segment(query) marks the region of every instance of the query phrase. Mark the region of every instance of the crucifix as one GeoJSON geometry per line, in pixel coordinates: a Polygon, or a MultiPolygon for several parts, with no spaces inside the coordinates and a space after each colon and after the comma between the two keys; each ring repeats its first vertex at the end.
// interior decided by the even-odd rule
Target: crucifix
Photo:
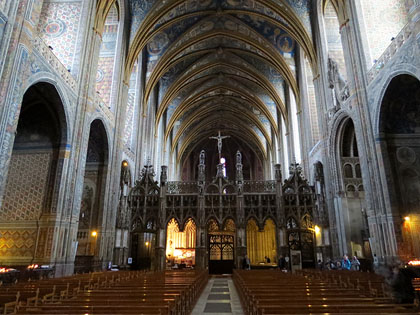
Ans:
{"type": "Polygon", "coordinates": [[[231,136],[221,136],[221,132],[219,130],[218,132],[218,136],[216,137],[209,137],[209,139],[212,139],[217,140],[217,144],[219,156],[219,164],[221,159],[222,145],[222,140],[226,138],[228,138],[231,136]]]}

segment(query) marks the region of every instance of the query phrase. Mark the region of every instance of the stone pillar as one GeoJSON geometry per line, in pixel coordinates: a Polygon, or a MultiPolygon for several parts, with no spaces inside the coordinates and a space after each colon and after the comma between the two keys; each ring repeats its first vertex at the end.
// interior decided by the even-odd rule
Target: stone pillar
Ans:
{"type": "Polygon", "coordinates": [[[147,63],[147,52],[143,49],[139,57],[139,72],[140,78],[138,87],[139,91],[139,111],[137,123],[137,134],[136,151],[135,176],[136,178],[140,177],[140,173],[142,169],[142,164],[143,166],[147,159],[146,131],[147,125],[147,116],[144,111],[144,107],[148,105],[143,103],[143,98],[146,81],[147,63]]]}
{"type": "Polygon", "coordinates": [[[309,153],[314,145],[313,140],[311,123],[310,114],[310,103],[308,98],[307,77],[304,52],[298,48],[297,51],[297,71],[300,93],[300,108],[298,108],[298,125],[300,130],[302,159],[301,163],[303,166],[304,173],[306,178],[310,178],[309,157],[309,153]],[[305,129],[300,127],[305,126],[305,129]]]}
{"type": "Polygon", "coordinates": [[[202,189],[198,197],[198,209],[197,214],[198,220],[197,224],[196,245],[196,268],[202,270],[208,268],[208,255],[209,255],[207,247],[207,228],[205,220],[205,202],[202,189]]]}
{"type": "MultiPolygon", "coordinates": [[[[67,171],[69,175],[66,184],[68,188],[65,207],[62,213],[61,221],[56,224],[63,228],[69,226],[69,236],[65,242],[67,249],[67,254],[63,261],[57,260],[55,263],[57,275],[65,275],[73,272],[75,258],[79,215],[81,202],[84,179],[87,151],[90,128],[90,113],[94,112],[95,107],[96,73],[101,42],[101,35],[94,28],[94,18],[91,18],[86,25],[86,31],[83,41],[80,64],[79,79],[77,88],[78,102],[76,105],[75,119],[73,127],[74,133],[71,140],[72,148],[70,152],[70,160],[71,162],[67,171]]],[[[93,1],[85,8],[87,17],[95,17],[96,6],[93,1]]],[[[102,231],[98,231],[98,237],[97,241],[99,245],[102,238],[102,231]]],[[[112,148],[112,141],[108,147],[112,148]]],[[[109,168],[108,170],[108,179],[109,177],[109,168]]],[[[100,247],[97,251],[101,251],[100,247]]],[[[110,167],[111,160],[108,166],[110,167]]]]}
{"type": "Polygon", "coordinates": [[[353,66],[349,67],[350,99],[348,100],[350,109],[354,111],[353,120],[354,123],[362,173],[363,182],[365,190],[367,212],[370,232],[373,237],[372,248],[372,253],[377,255],[381,261],[391,259],[396,255],[395,251],[390,244],[391,239],[395,239],[394,231],[390,228],[392,224],[386,214],[386,208],[383,194],[378,193],[382,191],[380,176],[380,165],[375,147],[373,128],[370,118],[368,97],[366,91],[368,86],[367,77],[367,72],[362,38],[360,34],[360,27],[358,21],[356,4],[353,2],[345,2],[345,12],[349,18],[342,22],[342,30],[343,44],[347,59],[347,63],[353,66]]]}

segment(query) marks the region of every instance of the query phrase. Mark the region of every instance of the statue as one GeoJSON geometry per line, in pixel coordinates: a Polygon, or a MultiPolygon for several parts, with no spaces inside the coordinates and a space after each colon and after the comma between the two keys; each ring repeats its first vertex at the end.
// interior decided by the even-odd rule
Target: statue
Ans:
{"type": "Polygon", "coordinates": [[[281,166],[280,164],[275,164],[275,177],[276,181],[281,182],[282,179],[281,166]]]}
{"type": "Polygon", "coordinates": [[[219,161],[220,163],[222,148],[222,140],[226,138],[228,138],[231,136],[221,136],[221,132],[219,130],[217,137],[209,137],[209,139],[213,139],[217,140],[217,144],[219,156],[219,161]]]}
{"type": "Polygon", "coordinates": [[[321,162],[318,162],[314,164],[314,177],[316,181],[323,181],[324,176],[323,173],[323,166],[321,162]]]}
{"type": "Polygon", "coordinates": [[[165,184],[167,181],[167,171],[168,167],[163,165],[162,167],[161,165],[161,174],[160,179],[161,185],[165,185],[165,184]]]}
{"type": "Polygon", "coordinates": [[[238,150],[236,154],[236,164],[242,164],[242,155],[239,150],[238,150]]]}
{"type": "Polygon", "coordinates": [[[349,97],[349,92],[348,87],[346,84],[346,82],[341,75],[339,71],[337,62],[332,59],[333,58],[328,58],[328,74],[329,86],[331,90],[332,88],[335,98],[335,106],[338,106],[349,97]]]}
{"type": "Polygon", "coordinates": [[[200,182],[204,182],[205,180],[205,152],[203,149],[200,153],[199,157],[198,174],[198,181],[200,182]]]}
{"type": "Polygon", "coordinates": [[[204,165],[205,163],[205,152],[203,149],[200,153],[199,158],[199,163],[200,165],[204,165]]]}

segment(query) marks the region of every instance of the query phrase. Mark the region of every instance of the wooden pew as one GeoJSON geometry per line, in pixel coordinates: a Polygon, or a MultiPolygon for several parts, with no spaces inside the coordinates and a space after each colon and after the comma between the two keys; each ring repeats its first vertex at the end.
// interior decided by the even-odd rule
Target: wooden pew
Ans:
{"type": "Polygon", "coordinates": [[[384,296],[380,297],[369,288],[365,288],[361,285],[357,286],[357,281],[353,281],[351,285],[343,285],[344,280],[339,277],[332,278],[309,271],[310,275],[302,273],[298,275],[286,274],[279,271],[267,270],[248,271],[236,270],[233,275],[233,279],[246,314],[254,315],[271,314],[280,314],[341,313],[356,313],[360,314],[367,313],[384,314],[395,313],[416,313],[415,308],[405,305],[395,305],[390,298],[384,296]]]}
{"type": "Polygon", "coordinates": [[[21,305],[16,314],[67,314],[71,315],[91,313],[98,314],[156,314],[181,315],[188,314],[192,309],[195,303],[208,281],[208,275],[206,271],[164,271],[146,273],[134,272],[120,281],[109,281],[103,282],[96,280],[83,290],[79,290],[76,294],[52,301],[45,300],[35,305],[21,305]]]}

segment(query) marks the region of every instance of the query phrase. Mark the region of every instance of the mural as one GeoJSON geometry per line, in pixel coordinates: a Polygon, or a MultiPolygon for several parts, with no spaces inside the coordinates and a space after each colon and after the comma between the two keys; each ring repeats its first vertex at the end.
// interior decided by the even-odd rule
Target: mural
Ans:
{"type": "Polygon", "coordinates": [[[126,114],[126,120],[124,130],[123,140],[126,147],[134,151],[134,144],[133,142],[135,138],[134,132],[135,128],[135,114],[138,110],[137,106],[138,102],[136,101],[137,97],[138,88],[137,87],[137,77],[138,65],[137,62],[134,66],[130,79],[127,103],[126,114]]]}
{"type": "Polygon", "coordinates": [[[44,2],[38,26],[38,32],[40,36],[48,46],[52,47],[52,51],[67,69],[72,69],[73,64],[76,51],[76,46],[78,34],[80,26],[81,10],[82,2],[73,1],[71,2],[44,2]]]}
{"type": "Polygon", "coordinates": [[[109,12],[106,20],[102,38],[102,43],[100,49],[97,72],[96,79],[96,90],[104,103],[109,107],[110,107],[114,69],[115,59],[117,44],[118,28],[119,24],[118,15],[118,11],[115,5],[114,5],[109,12]]]}
{"type": "Polygon", "coordinates": [[[129,0],[130,11],[132,19],[131,26],[130,38],[130,42],[131,42],[140,26],[147,13],[148,13],[156,1],[157,0],[145,0],[141,1],[137,0],[129,0]]]}
{"type": "Polygon", "coordinates": [[[282,29],[258,17],[250,15],[237,15],[237,17],[245,23],[250,26],[270,42],[271,42],[276,49],[286,58],[293,58],[295,53],[295,41],[282,29]]]}

